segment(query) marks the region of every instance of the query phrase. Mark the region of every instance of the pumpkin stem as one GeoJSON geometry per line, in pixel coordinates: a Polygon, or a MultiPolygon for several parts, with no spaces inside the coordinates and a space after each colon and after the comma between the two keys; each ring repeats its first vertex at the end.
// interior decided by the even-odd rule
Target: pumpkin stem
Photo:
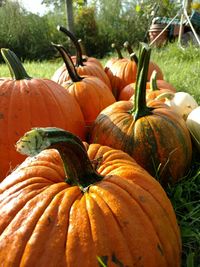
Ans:
{"type": "MultiPolygon", "coordinates": [[[[79,43],[81,49],[82,55],[85,55],[86,57],[86,51],[84,46],[83,43],[82,39],[78,39],[78,43],[79,43]]],[[[84,58],[83,59],[84,61],[84,58]]]]}
{"type": "Polygon", "coordinates": [[[74,34],[62,26],[59,26],[58,24],[57,29],[67,35],[73,43],[76,49],[76,62],[75,66],[84,66],[84,65],[83,61],[84,63],[83,57],[81,46],[79,42],[78,43],[78,39],[74,36],[74,34]]]}
{"type": "Polygon", "coordinates": [[[111,47],[116,50],[118,57],[118,59],[123,59],[124,58],[118,46],[117,47],[115,43],[113,43],[112,42],[111,47]]]}
{"type": "Polygon", "coordinates": [[[48,127],[44,128],[34,128],[23,136],[19,140],[16,144],[17,151],[28,156],[34,156],[46,149],[57,149],[62,159],[65,172],[66,176],[66,181],[68,184],[75,185],[79,186],[82,191],[86,190],[88,186],[99,181],[103,179],[103,176],[102,176],[96,172],[91,163],[87,154],[87,152],[81,140],[75,135],[65,130],[53,127],[48,127]]]}
{"type": "Polygon", "coordinates": [[[66,50],[62,45],[52,43],[53,46],[58,50],[62,57],[68,71],[70,77],[73,82],[78,82],[82,80],[83,78],[79,76],[77,72],[73,62],[70,56],[66,50]]]}
{"type": "Polygon", "coordinates": [[[10,50],[5,48],[1,48],[1,53],[9,69],[11,77],[16,80],[31,79],[31,78],[27,73],[21,62],[14,52],[10,50]]]}
{"type": "Polygon", "coordinates": [[[154,91],[159,90],[158,86],[157,85],[157,72],[158,71],[154,70],[153,71],[150,78],[150,91],[154,91]]]}
{"type": "Polygon", "coordinates": [[[149,63],[150,59],[151,49],[147,44],[143,43],[140,44],[139,54],[139,58],[138,63],[136,80],[135,91],[135,96],[134,101],[135,105],[133,110],[131,112],[134,116],[135,121],[141,117],[148,115],[152,114],[151,113],[152,108],[147,107],[146,102],[146,86],[148,70],[149,63]]]}
{"type": "Polygon", "coordinates": [[[130,54],[130,58],[132,62],[133,60],[136,64],[137,66],[138,62],[138,58],[135,52],[134,52],[130,54]]]}
{"type": "Polygon", "coordinates": [[[136,54],[133,50],[129,42],[127,40],[123,45],[124,47],[128,52],[130,56],[131,61],[134,61],[137,65],[138,63],[138,58],[136,54]]]}
{"type": "Polygon", "coordinates": [[[134,54],[134,52],[129,42],[127,40],[123,45],[126,50],[127,50],[129,54],[130,56],[133,52],[134,54]]]}

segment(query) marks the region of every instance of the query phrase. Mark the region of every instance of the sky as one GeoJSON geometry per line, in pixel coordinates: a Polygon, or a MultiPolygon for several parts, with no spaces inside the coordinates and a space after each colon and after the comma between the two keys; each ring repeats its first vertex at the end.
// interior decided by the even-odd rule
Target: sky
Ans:
{"type": "Polygon", "coordinates": [[[20,0],[20,2],[24,7],[27,10],[33,13],[39,14],[41,15],[45,13],[45,5],[41,5],[42,0],[20,0]]]}

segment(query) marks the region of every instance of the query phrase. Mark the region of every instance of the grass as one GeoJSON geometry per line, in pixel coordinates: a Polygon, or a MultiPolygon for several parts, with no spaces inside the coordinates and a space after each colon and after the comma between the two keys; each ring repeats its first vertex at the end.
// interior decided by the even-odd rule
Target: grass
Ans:
{"type": "MultiPolygon", "coordinates": [[[[194,146],[193,153],[193,158],[190,170],[186,176],[182,178],[182,180],[173,186],[167,188],[167,193],[173,205],[181,231],[182,242],[183,244],[182,263],[182,267],[200,267],[200,155],[194,146]]],[[[193,95],[200,106],[200,49],[193,46],[191,46],[183,50],[175,43],[164,47],[161,49],[152,49],[151,59],[159,65],[163,71],[165,80],[171,83],[176,87],[177,91],[184,91],[193,95]]],[[[44,78],[50,78],[58,67],[62,65],[61,60],[54,60],[56,61],[36,62],[25,62],[24,65],[29,75],[33,77],[44,78]]],[[[3,63],[0,67],[0,77],[10,76],[8,68],[3,63]]],[[[110,57],[117,56],[113,54],[101,60],[103,65],[104,65],[110,57]]],[[[123,52],[125,56],[127,55],[123,52]]]]}

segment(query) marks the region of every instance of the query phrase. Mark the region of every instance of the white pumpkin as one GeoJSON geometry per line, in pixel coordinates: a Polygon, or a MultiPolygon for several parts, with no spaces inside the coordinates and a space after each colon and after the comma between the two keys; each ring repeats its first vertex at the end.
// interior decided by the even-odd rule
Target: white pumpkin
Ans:
{"type": "Polygon", "coordinates": [[[186,124],[196,145],[200,153],[200,106],[198,106],[198,107],[192,110],[188,116],[186,120],[186,124]]]}
{"type": "Polygon", "coordinates": [[[184,92],[178,92],[176,93],[175,93],[173,98],[170,99],[166,98],[165,103],[166,104],[169,106],[170,106],[177,112],[186,120],[191,111],[197,107],[198,107],[198,103],[196,101],[193,96],[188,93],[184,92]]]}

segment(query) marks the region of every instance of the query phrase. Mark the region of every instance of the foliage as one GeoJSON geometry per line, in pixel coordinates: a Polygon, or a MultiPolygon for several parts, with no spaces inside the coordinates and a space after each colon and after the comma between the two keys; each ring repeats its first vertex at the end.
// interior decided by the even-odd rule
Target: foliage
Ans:
{"type": "Polygon", "coordinates": [[[96,54],[100,55],[100,51],[101,51],[99,44],[99,36],[98,27],[95,18],[94,8],[92,7],[83,7],[83,8],[79,10],[75,16],[75,33],[78,38],[82,39],[87,55],[92,55],[96,54]]]}
{"type": "Polygon", "coordinates": [[[46,17],[41,17],[37,15],[25,12],[17,2],[9,2],[0,8],[0,21],[4,21],[0,25],[0,47],[7,47],[15,52],[20,58],[25,59],[25,58],[33,60],[34,59],[42,59],[51,57],[53,53],[54,53],[50,43],[50,33],[46,17]]]}
{"type": "MultiPolygon", "coordinates": [[[[176,10],[169,0],[161,1],[154,1],[150,0],[142,1],[118,0],[109,1],[103,0],[93,1],[77,0],[73,2],[75,26],[75,32],[78,38],[82,38],[88,54],[93,56],[104,57],[107,53],[111,52],[111,43],[114,42],[121,46],[126,40],[135,45],[140,41],[145,40],[148,32],[149,24],[152,18],[151,12],[157,2],[162,8],[162,15],[169,15],[169,11],[173,13],[176,10]],[[136,2],[140,3],[137,6],[136,2]]],[[[20,6],[19,2],[6,0],[0,10],[0,18],[1,22],[0,29],[0,47],[8,47],[16,52],[19,57],[29,59],[47,59],[53,56],[55,52],[51,47],[50,42],[64,42],[65,45],[69,45],[68,40],[64,39],[62,35],[56,31],[56,26],[59,24],[67,27],[66,16],[66,1],[62,0],[43,0],[43,4],[50,7],[48,13],[41,17],[27,12],[20,6]]]]}

